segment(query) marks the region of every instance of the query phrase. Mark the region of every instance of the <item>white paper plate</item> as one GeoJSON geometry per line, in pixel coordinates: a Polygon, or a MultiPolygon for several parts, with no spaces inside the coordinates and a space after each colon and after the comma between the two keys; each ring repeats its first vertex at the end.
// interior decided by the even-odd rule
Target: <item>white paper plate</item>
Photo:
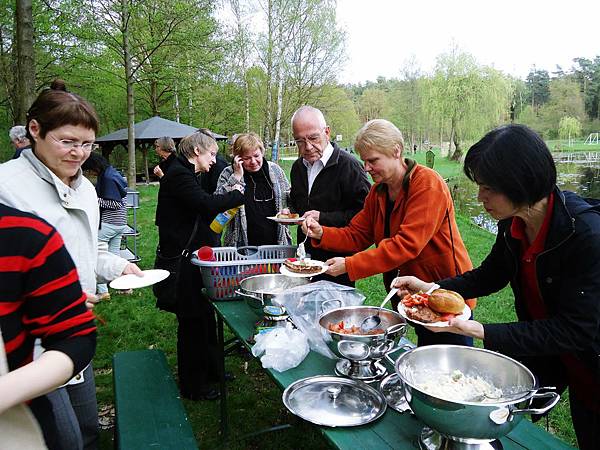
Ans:
{"type": "Polygon", "coordinates": [[[279,218],[275,216],[271,216],[267,217],[267,218],[281,224],[299,224],[301,223],[306,219],[301,217],[299,218],[279,218]]]}
{"type": "MultiPolygon", "coordinates": [[[[430,327],[447,327],[449,326],[447,321],[441,322],[426,323],[411,319],[407,315],[405,310],[405,306],[400,302],[398,305],[398,313],[408,321],[412,323],[430,327]]],[[[462,314],[455,317],[461,320],[469,320],[471,314],[471,310],[468,305],[465,304],[465,307],[462,314]]]]}
{"type": "Polygon", "coordinates": [[[123,290],[132,289],[150,286],[165,279],[170,275],[170,271],[160,269],[143,270],[143,276],[139,276],[134,274],[129,274],[121,276],[110,282],[109,286],[114,289],[123,290]]]}
{"type": "Polygon", "coordinates": [[[291,271],[282,263],[280,267],[280,273],[287,276],[291,277],[295,277],[304,278],[316,276],[322,274],[326,272],[329,266],[324,263],[320,261],[312,260],[307,259],[307,261],[318,263],[323,267],[319,272],[307,274],[301,273],[296,273],[291,271]]]}

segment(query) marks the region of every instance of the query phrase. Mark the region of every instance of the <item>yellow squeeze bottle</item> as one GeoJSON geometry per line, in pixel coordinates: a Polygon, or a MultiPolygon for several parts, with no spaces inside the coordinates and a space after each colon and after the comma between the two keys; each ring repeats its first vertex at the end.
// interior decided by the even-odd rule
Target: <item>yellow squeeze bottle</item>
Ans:
{"type": "Polygon", "coordinates": [[[218,234],[222,233],[222,232],[225,227],[231,220],[239,210],[240,206],[229,209],[229,210],[219,213],[213,220],[210,225],[211,230],[218,234]]]}

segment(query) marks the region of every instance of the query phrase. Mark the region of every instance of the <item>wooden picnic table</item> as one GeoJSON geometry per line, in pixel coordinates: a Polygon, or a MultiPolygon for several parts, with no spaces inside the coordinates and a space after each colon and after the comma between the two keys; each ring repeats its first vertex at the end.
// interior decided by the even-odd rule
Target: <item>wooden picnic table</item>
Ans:
{"type": "MultiPolygon", "coordinates": [[[[388,407],[384,415],[379,419],[364,426],[335,428],[316,426],[335,449],[419,449],[418,438],[424,424],[413,415],[399,413],[388,407]]],[[[213,306],[217,314],[219,342],[222,352],[222,373],[224,373],[224,361],[227,343],[224,338],[224,323],[247,349],[252,347],[247,341],[253,334],[257,317],[243,300],[228,300],[226,301],[212,301],[213,306]]],[[[500,440],[505,450],[530,449],[569,449],[573,448],[528,420],[524,420],[509,434],[500,440]]],[[[281,373],[271,369],[264,369],[279,387],[283,390],[292,383],[300,379],[317,375],[335,375],[335,361],[311,350],[301,365],[281,373]]],[[[226,388],[224,379],[220,382],[221,396],[221,435],[226,440],[229,436],[226,388]]]]}

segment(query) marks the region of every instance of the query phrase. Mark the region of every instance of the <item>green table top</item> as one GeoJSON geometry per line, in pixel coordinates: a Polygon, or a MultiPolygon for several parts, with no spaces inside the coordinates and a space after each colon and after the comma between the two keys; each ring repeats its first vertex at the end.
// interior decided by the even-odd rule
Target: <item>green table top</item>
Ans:
{"type": "MultiPolygon", "coordinates": [[[[372,449],[394,448],[399,449],[418,449],[418,436],[424,424],[412,415],[399,413],[389,407],[381,418],[369,424],[357,427],[332,428],[328,427],[318,427],[323,434],[337,449],[353,449],[357,448],[372,449]]],[[[522,420],[520,424],[508,435],[500,440],[505,450],[518,449],[569,449],[573,448],[528,420],[522,420]]],[[[243,300],[215,301],[213,304],[218,314],[238,338],[249,348],[248,339],[254,334],[254,325],[259,320],[243,300]]],[[[335,361],[311,350],[301,365],[281,373],[271,369],[264,369],[282,390],[297,380],[317,375],[334,375],[335,361]]]]}

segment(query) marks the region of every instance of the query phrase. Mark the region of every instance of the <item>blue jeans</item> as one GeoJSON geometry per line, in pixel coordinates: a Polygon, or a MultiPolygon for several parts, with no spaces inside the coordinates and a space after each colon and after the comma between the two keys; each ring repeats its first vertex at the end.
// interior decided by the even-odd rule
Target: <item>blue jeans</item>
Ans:
{"type": "MultiPolygon", "coordinates": [[[[98,232],[98,240],[107,243],[109,252],[120,256],[121,239],[124,232],[127,228],[127,225],[114,225],[102,222],[101,227],[98,232]]],[[[108,288],[106,284],[97,284],[97,293],[102,294],[108,292],[108,288]]]]}
{"type": "Polygon", "coordinates": [[[94,450],[98,448],[99,431],[98,424],[98,411],[96,397],[96,391],[92,363],[83,371],[84,383],[64,386],[48,394],[47,397],[51,403],[58,433],[57,442],[62,450],[94,450]]]}

